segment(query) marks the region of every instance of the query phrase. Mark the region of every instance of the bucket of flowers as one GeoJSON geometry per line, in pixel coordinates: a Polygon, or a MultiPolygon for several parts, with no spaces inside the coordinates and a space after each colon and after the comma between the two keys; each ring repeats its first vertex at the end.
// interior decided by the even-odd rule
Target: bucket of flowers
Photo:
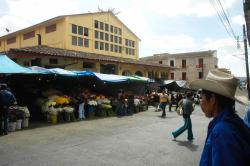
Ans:
{"type": "Polygon", "coordinates": [[[57,109],[56,109],[52,106],[51,105],[48,111],[48,116],[49,114],[50,121],[52,124],[56,124],[57,122],[58,117],[57,119],[58,112],[57,109]]]}
{"type": "Polygon", "coordinates": [[[102,101],[102,106],[105,111],[107,116],[114,116],[115,114],[112,109],[111,102],[110,100],[105,97],[104,97],[102,101]]]}
{"type": "Polygon", "coordinates": [[[88,114],[89,118],[93,118],[95,113],[95,108],[97,105],[97,103],[95,99],[95,96],[91,96],[88,102],[88,114]]]}
{"type": "Polygon", "coordinates": [[[76,121],[76,119],[74,113],[74,108],[70,106],[65,106],[64,108],[63,106],[63,111],[64,109],[66,116],[67,114],[68,119],[66,120],[71,121],[76,121]]]}

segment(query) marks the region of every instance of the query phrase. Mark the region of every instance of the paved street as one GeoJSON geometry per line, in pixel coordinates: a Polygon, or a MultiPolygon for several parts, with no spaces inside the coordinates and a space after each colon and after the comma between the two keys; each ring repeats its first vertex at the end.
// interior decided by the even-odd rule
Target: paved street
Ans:
{"type": "MultiPolygon", "coordinates": [[[[206,134],[206,130],[209,119],[205,118],[202,113],[198,105],[192,116],[194,139],[193,143],[186,140],[187,134],[186,132],[182,135],[178,137],[176,142],[172,140],[171,131],[181,126],[183,123],[182,117],[178,116],[175,112],[167,112],[167,118],[160,118],[160,112],[154,112],[152,106],[148,111],[139,113],[132,116],[128,116],[120,118],[115,117],[71,123],[66,123],[58,125],[43,127],[15,132],[0,138],[0,166],[8,166],[70,166],[68,165],[77,166],[128,166],[161,166],[159,165],[170,166],[172,165],[177,166],[191,166],[198,165],[199,160],[206,134]]],[[[242,114],[244,107],[237,106],[242,114]]]]}

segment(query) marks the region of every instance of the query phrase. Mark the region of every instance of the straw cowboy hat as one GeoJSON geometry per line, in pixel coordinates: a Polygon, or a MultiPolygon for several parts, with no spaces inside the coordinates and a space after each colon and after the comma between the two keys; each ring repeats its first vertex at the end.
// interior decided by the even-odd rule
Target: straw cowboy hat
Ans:
{"type": "Polygon", "coordinates": [[[240,102],[244,104],[246,104],[248,103],[248,99],[244,96],[236,96],[236,91],[238,84],[238,79],[236,78],[231,74],[220,71],[216,69],[214,70],[210,70],[205,80],[196,80],[190,83],[190,88],[195,90],[202,89],[215,93],[240,102]]]}

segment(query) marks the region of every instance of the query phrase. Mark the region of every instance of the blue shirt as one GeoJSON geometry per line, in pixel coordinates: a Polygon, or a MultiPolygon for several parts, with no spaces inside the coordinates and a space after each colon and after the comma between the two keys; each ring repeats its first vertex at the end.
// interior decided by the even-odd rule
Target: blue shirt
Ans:
{"type": "Polygon", "coordinates": [[[250,142],[249,137],[250,139],[249,129],[239,117],[235,114],[233,110],[228,109],[222,112],[209,123],[207,136],[203,151],[200,162],[200,166],[250,166],[250,142]],[[234,119],[237,124],[236,126],[234,123],[228,121],[230,119],[234,119]],[[239,131],[244,131],[243,134],[239,131]]]}

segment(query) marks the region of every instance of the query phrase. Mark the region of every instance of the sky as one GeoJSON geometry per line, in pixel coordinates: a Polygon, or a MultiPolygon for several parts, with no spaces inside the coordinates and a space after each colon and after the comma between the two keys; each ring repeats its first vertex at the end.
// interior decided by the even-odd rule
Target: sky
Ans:
{"type": "Polygon", "coordinates": [[[34,0],[0,0],[0,36],[7,35],[6,28],[13,32],[30,26],[60,15],[75,14],[91,12],[98,12],[98,9],[105,10],[113,9],[117,13],[117,17],[142,40],[139,44],[139,57],[153,56],[153,54],[166,53],[170,54],[211,50],[217,50],[218,64],[219,68],[227,68],[236,76],[246,76],[245,62],[244,58],[243,31],[242,25],[245,23],[243,8],[243,0],[220,0],[222,6],[227,16],[235,36],[239,36],[239,40],[240,48],[237,48],[237,42],[232,33],[228,33],[225,27],[219,18],[210,0],[122,0],[34,0]]]}

